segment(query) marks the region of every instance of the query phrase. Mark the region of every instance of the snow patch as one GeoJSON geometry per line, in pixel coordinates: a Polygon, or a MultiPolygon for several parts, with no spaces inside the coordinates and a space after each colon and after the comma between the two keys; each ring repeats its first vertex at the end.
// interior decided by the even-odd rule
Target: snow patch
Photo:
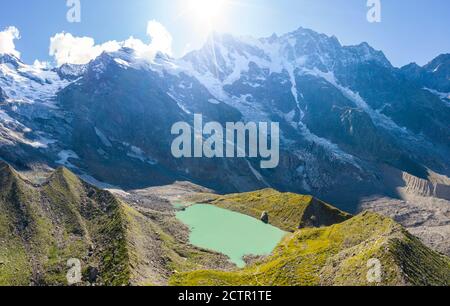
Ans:
{"type": "Polygon", "coordinates": [[[269,188],[271,187],[260,173],[251,165],[250,161],[246,160],[247,163],[251,171],[256,178],[267,187],[269,188]]]}
{"type": "Polygon", "coordinates": [[[69,168],[77,168],[71,163],[70,163],[69,159],[79,159],[78,155],[74,152],[71,150],[64,150],[60,152],[59,151],[58,156],[59,160],[56,161],[57,164],[62,165],[69,168]]]}
{"type": "Polygon", "coordinates": [[[115,58],[114,61],[118,64],[126,68],[130,67],[130,64],[126,61],[122,59],[118,58],[115,58]]]}
{"type": "Polygon", "coordinates": [[[95,128],[95,132],[96,134],[99,138],[103,144],[104,145],[107,147],[112,147],[112,145],[108,138],[96,127],[95,128]]]}
{"type": "Polygon", "coordinates": [[[135,146],[130,146],[130,152],[127,153],[127,157],[128,156],[132,158],[137,159],[143,162],[143,163],[147,163],[151,165],[157,165],[158,163],[157,161],[145,155],[144,151],[142,149],[135,146]]]}
{"type": "Polygon", "coordinates": [[[100,189],[107,190],[112,190],[112,191],[116,190],[120,190],[121,189],[117,187],[109,184],[107,183],[102,182],[87,174],[83,174],[79,176],[81,179],[87,183],[92,185],[100,189]]]}
{"type": "Polygon", "coordinates": [[[70,82],[66,80],[62,80],[56,72],[48,69],[43,69],[38,66],[29,66],[18,62],[18,68],[14,67],[8,64],[0,64],[0,87],[2,87],[9,99],[7,99],[8,102],[23,103],[39,103],[44,104],[52,108],[56,108],[55,101],[56,93],[70,84],[70,82]]]}
{"type": "Polygon", "coordinates": [[[209,99],[208,101],[209,103],[217,105],[221,103],[217,100],[215,99],[209,99]]]}
{"type": "Polygon", "coordinates": [[[446,93],[440,92],[439,91],[427,88],[424,88],[424,90],[426,90],[440,98],[445,104],[446,106],[450,107],[450,93],[446,93]]]}
{"type": "Polygon", "coordinates": [[[165,93],[178,104],[177,105],[181,108],[179,109],[183,110],[186,114],[191,114],[191,113],[184,104],[182,100],[176,97],[175,94],[174,94],[170,92],[165,93]]]}

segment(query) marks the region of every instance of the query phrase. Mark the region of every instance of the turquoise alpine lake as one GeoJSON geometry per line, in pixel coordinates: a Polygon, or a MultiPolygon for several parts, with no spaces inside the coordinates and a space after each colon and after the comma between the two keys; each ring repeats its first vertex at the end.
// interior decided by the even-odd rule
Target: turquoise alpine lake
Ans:
{"type": "Polygon", "coordinates": [[[190,239],[190,243],[195,246],[215,251],[226,255],[239,267],[244,267],[245,263],[243,257],[247,255],[270,255],[281,240],[287,233],[277,228],[245,215],[220,208],[212,205],[200,204],[196,204],[177,213],[177,218],[191,229],[190,239]]]}

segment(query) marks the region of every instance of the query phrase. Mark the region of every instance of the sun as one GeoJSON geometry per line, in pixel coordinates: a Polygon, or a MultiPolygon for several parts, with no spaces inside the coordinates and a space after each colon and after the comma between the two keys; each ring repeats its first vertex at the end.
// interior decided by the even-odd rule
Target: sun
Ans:
{"type": "Polygon", "coordinates": [[[211,26],[216,23],[223,13],[226,5],[227,0],[188,0],[188,14],[195,18],[199,22],[207,23],[211,26]]]}

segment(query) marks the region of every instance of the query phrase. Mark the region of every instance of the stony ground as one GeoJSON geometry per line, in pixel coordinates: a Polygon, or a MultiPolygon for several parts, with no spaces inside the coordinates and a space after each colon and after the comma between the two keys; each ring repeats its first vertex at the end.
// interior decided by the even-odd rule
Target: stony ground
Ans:
{"type": "Polygon", "coordinates": [[[410,233],[418,237],[428,246],[437,251],[450,256],[450,202],[445,200],[404,194],[404,200],[388,198],[377,198],[365,199],[362,203],[361,210],[369,210],[390,217],[407,228],[410,233]]]}

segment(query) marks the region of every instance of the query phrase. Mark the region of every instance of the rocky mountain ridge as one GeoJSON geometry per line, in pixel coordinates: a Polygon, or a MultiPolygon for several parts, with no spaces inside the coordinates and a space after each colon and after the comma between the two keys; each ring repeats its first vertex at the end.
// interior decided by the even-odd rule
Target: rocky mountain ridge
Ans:
{"type": "MultiPolygon", "coordinates": [[[[375,195],[398,197],[397,185],[386,179],[386,165],[426,181],[431,181],[430,171],[449,177],[449,136],[450,109],[440,94],[441,86],[431,84],[426,88],[411,76],[405,76],[406,70],[393,67],[381,51],[377,51],[365,43],[355,46],[342,46],[336,38],[301,28],[285,35],[259,39],[234,37],[230,35],[213,34],[201,50],[192,52],[179,60],[160,54],[151,63],[137,57],[132,49],[123,49],[116,52],[104,53],[85,66],[65,65],[56,69],[41,68],[30,66],[11,56],[3,56],[1,62],[0,86],[3,98],[0,111],[1,158],[23,169],[29,169],[41,164],[53,166],[64,165],[98,185],[134,189],[173,183],[178,180],[188,180],[224,193],[249,191],[270,187],[280,190],[311,194],[353,213],[362,198],[375,195]],[[282,136],[279,168],[270,170],[258,169],[258,159],[174,159],[170,152],[170,127],[177,121],[192,123],[194,113],[201,113],[206,120],[220,123],[242,121],[265,121],[280,122],[282,136]]],[[[445,76],[446,68],[438,68],[439,73],[445,76]]],[[[437,58],[435,62],[445,62],[445,56],[437,58]]],[[[446,186],[440,184],[438,190],[446,190],[446,186]]]]}

